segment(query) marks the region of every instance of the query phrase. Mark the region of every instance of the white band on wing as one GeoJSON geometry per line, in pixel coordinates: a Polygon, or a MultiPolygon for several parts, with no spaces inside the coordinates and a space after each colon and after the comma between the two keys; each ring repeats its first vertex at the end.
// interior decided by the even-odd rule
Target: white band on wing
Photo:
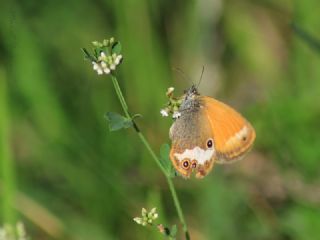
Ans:
{"type": "Polygon", "coordinates": [[[199,161],[198,162],[198,164],[204,164],[206,161],[211,159],[215,152],[214,148],[213,147],[209,149],[205,150],[197,146],[198,147],[196,147],[192,149],[186,149],[183,153],[179,154],[180,153],[175,153],[174,156],[180,161],[181,161],[186,158],[190,160],[190,161],[195,160],[199,161]]]}

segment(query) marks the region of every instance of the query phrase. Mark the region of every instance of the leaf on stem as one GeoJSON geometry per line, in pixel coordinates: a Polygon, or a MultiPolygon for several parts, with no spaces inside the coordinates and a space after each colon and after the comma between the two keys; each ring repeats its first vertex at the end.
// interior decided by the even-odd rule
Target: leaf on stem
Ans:
{"type": "Polygon", "coordinates": [[[111,48],[112,50],[112,54],[114,54],[114,53],[118,55],[121,53],[122,46],[121,46],[120,42],[117,42],[113,43],[113,44],[111,48]]]}
{"type": "Polygon", "coordinates": [[[175,239],[177,232],[177,226],[175,225],[174,224],[171,228],[170,232],[170,236],[174,239],[175,239]]]}
{"type": "Polygon", "coordinates": [[[107,120],[109,124],[109,130],[112,131],[117,131],[117,130],[129,128],[133,126],[132,120],[121,115],[117,113],[111,112],[107,112],[109,113],[106,113],[105,117],[107,120]]]}
{"type": "Polygon", "coordinates": [[[169,154],[170,148],[169,144],[166,143],[162,145],[160,149],[160,162],[163,167],[166,171],[168,176],[171,178],[172,178],[176,176],[176,172],[169,158],[169,154]]]}
{"type": "Polygon", "coordinates": [[[95,61],[96,59],[92,56],[91,55],[85,48],[81,48],[82,52],[83,50],[84,56],[86,60],[95,61]]]}

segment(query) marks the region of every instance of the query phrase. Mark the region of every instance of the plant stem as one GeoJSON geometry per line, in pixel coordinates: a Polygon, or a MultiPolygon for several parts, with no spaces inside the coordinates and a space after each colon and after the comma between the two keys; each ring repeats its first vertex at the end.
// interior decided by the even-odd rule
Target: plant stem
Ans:
{"type": "Polygon", "coordinates": [[[132,118],[128,110],[128,107],[122,94],[120,87],[116,78],[114,75],[111,75],[112,81],[118,97],[122,106],[124,112],[127,118],[131,119],[133,123],[134,128],[136,131],[140,139],[147,149],[152,157],[155,161],[165,176],[167,180],[169,187],[174,203],[176,209],[178,214],[178,216],[183,227],[183,230],[185,234],[185,238],[186,240],[190,240],[190,237],[187,226],[181,206],[172,180],[164,168],[161,164],[159,159],[144,136],[139,129],[137,125],[132,118]]]}
{"type": "Polygon", "coordinates": [[[2,219],[4,223],[14,224],[16,220],[16,212],[13,207],[13,203],[15,202],[15,183],[14,164],[11,153],[10,144],[9,133],[10,129],[9,122],[10,124],[9,116],[9,112],[7,94],[7,80],[3,69],[0,69],[0,170],[0,177],[2,181],[0,183],[0,197],[2,201],[1,208],[2,219]]]}

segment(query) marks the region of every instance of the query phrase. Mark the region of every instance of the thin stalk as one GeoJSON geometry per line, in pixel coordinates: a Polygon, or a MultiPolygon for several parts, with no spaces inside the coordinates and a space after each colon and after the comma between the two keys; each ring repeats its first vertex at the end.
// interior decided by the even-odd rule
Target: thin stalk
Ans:
{"type": "Polygon", "coordinates": [[[2,68],[0,70],[0,170],[1,168],[0,175],[1,180],[0,191],[0,197],[2,200],[2,204],[1,208],[3,222],[6,223],[14,224],[16,220],[16,213],[13,207],[12,203],[14,203],[15,191],[15,187],[14,164],[11,155],[10,143],[9,138],[9,114],[8,107],[6,78],[2,68]]]}
{"type": "Polygon", "coordinates": [[[131,116],[128,110],[128,106],[127,105],[124,98],[117,80],[115,76],[111,74],[112,81],[118,97],[126,117],[132,120],[134,128],[136,131],[140,139],[147,149],[154,160],[161,170],[165,176],[167,180],[168,184],[174,203],[178,216],[183,227],[183,230],[185,234],[185,238],[186,240],[190,240],[190,236],[184,216],[180,203],[179,199],[176,192],[173,182],[164,168],[161,164],[159,159],[144,136],[139,129],[137,125],[134,120],[131,116]]]}

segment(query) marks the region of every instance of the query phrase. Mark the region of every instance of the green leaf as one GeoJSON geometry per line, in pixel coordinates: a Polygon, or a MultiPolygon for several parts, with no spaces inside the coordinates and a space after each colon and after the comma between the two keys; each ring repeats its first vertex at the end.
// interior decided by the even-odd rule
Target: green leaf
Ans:
{"type": "Polygon", "coordinates": [[[170,232],[170,236],[174,238],[176,237],[177,231],[177,226],[175,225],[174,224],[171,228],[170,232]]]}
{"type": "Polygon", "coordinates": [[[99,55],[100,57],[100,52],[99,48],[94,48],[93,50],[95,58],[98,59],[99,55]]]}
{"type": "Polygon", "coordinates": [[[107,112],[105,116],[109,124],[109,130],[111,131],[115,131],[117,130],[129,128],[133,126],[131,119],[129,119],[117,113],[111,112],[107,112]]]}
{"type": "Polygon", "coordinates": [[[172,178],[176,176],[176,172],[172,164],[170,159],[169,158],[170,147],[169,144],[166,143],[162,145],[160,149],[160,162],[162,166],[163,166],[166,171],[168,175],[168,176],[172,178]]]}
{"type": "Polygon", "coordinates": [[[118,55],[121,53],[121,49],[122,49],[120,42],[116,42],[114,43],[113,43],[111,48],[112,50],[112,55],[114,53],[118,55]]]}
{"type": "Polygon", "coordinates": [[[83,51],[85,59],[88,60],[92,61],[96,61],[94,57],[92,56],[91,55],[85,48],[81,48],[82,52],[83,51]]]}

